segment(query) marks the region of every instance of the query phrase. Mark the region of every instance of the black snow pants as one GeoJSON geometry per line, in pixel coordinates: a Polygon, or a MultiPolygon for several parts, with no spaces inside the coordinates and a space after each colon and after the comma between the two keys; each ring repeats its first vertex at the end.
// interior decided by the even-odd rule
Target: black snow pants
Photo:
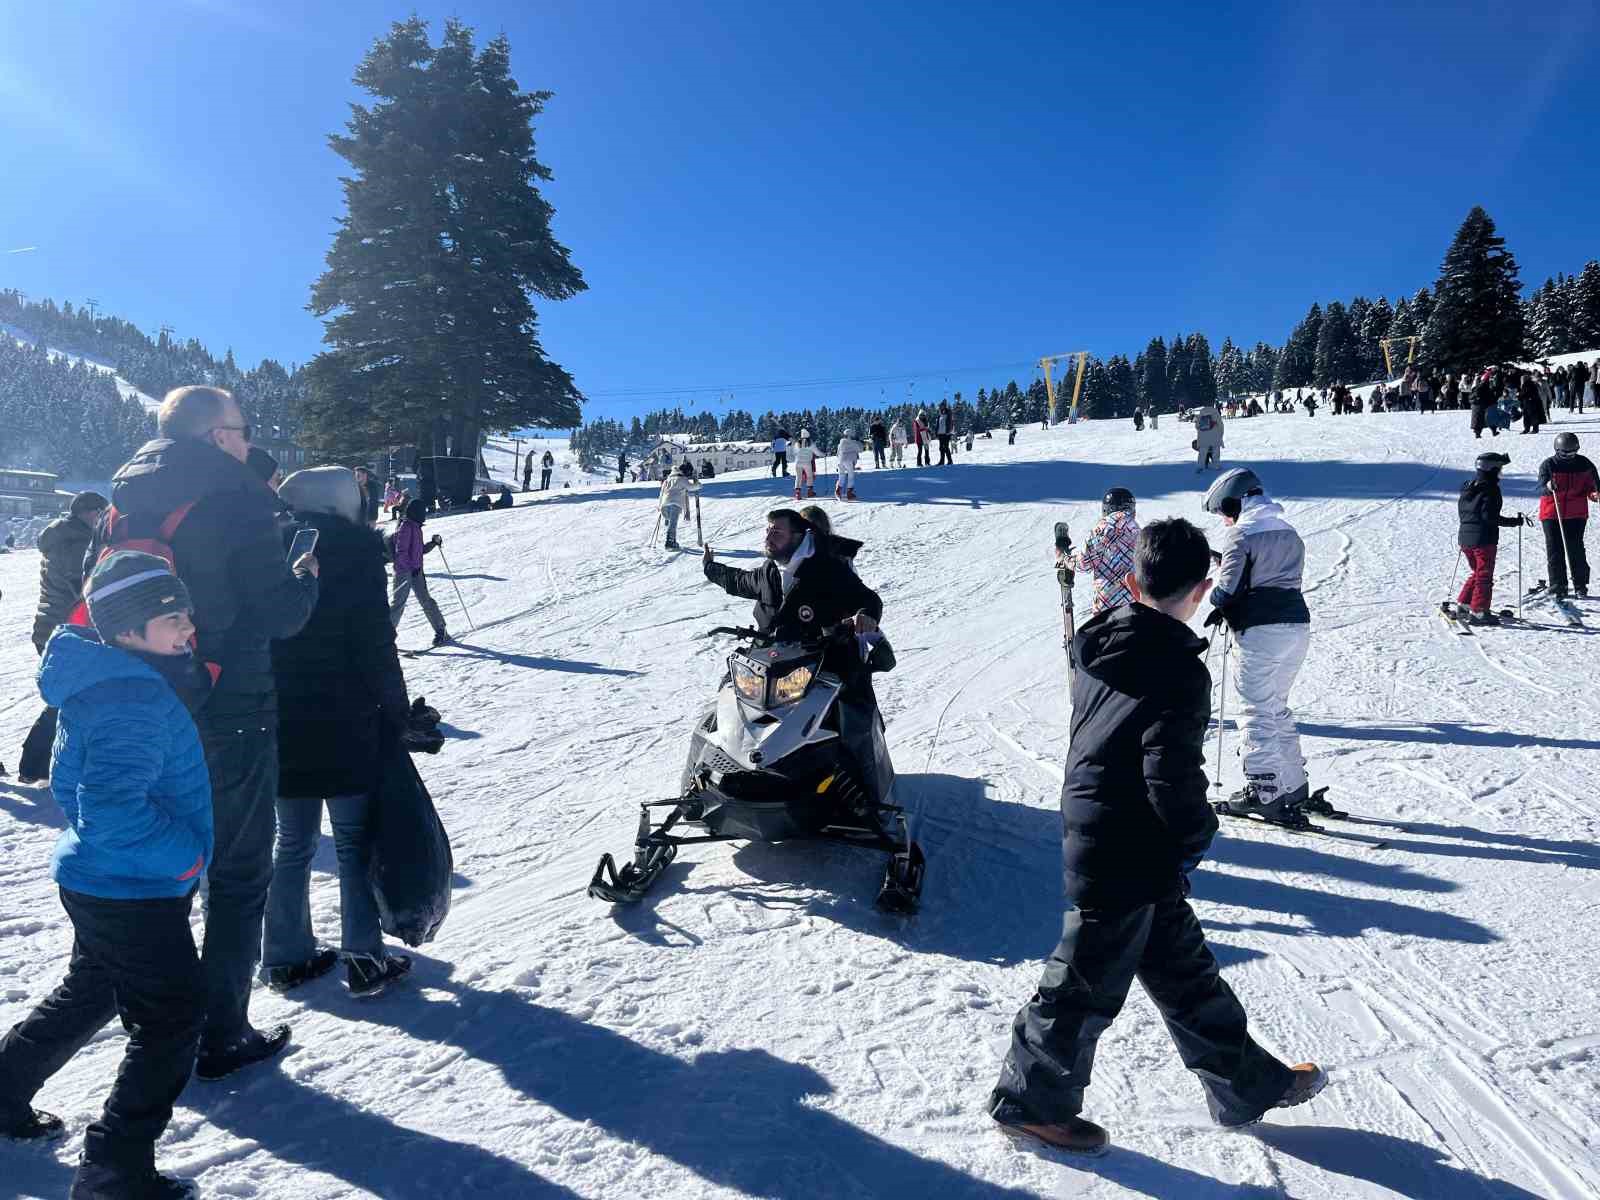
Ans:
{"type": "Polygon", "coordinates": [[[1566,593],[1569,585],[1568,565],[1570,560],[1570,583],[1572,587],[1587,589],[1591,577],[1583,540],[1587,517],[1563,519],[1559,524],[1553,519],[1541,519],[1546,551],[1548,582],[1553,591],[1566,593]],[[1566,542],[1563,546],[1563,529],[1566,542]]]}
{"type": "Polygon", "coordinates": [[[1064,914],[1062,939],[1049,958],[1036,994],[1014,1020],[1012,1043],[991,1098],[991,1110],[1014,1106],[1014,1116],[1031,1123],[1056,1123],[1081,1112],[1098,1039],[1122,1008],[1132,980],[1137,977],[1156,1005],[1185,1065],[1200,1078],[1213,1119],[1230,1124],[1256,1119],[1284,1095],[1292,1080],[1290,1069],[1260,1047],[1248,1034],[1246,1013],[1220,973],[1193,910],[1175,886],[1172,893],[1151,904],[1121,911],[1070,909],[1064,914]]]}
{"type": "Polygon", "coordinates": [[[61,899],[74,928],[75,938],[67,973],[60,985],[0,1041],[0,1119],[25,1118],[35,1093],[114,1017],[120,1017],[130,1040],[102,1113],[85,1131],[84,1160],[114,1166],[133,1174],[152,1167],[155,1146],[193,1069],[203,1016],[204,994],[199,962],[189,924],[192,897],[135,900],[103,899],[61,889],[61,899]]]}

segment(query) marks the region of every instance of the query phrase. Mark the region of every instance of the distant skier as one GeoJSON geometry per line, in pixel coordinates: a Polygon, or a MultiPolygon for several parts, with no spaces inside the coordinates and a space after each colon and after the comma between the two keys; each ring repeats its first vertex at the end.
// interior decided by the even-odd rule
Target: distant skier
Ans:
{"type": "Polygon", "coordinates": [[[1136,407],[1133,412],[1132,418],[1135,431],[1143,431],[1144,427],[1144,418],[1142,408],[1136,407]]]}
{"type": "Polygon", "coordinates": [[[855,437],[854,429],[845,432],[838,443],[837,452],[839,461],[835,495],[837,499],[852,501],[858,499],[854,486],[859,456],[865,447],[855,437]]]}
{"type": "Polygon", "coordinates": [[[912,429],[916,452],[916,465],[922,466],[931,465],[930,441],[931,435],[927,421],[927,415],[925,410],[919,409],[913,421],[912,429]]]}
{"type": "Polygon", "coordinates": [[[541,477],[540,490],[548,490],[552,476],[555,460],[551,452],[547,449],[542,456],[541,465],[541,477]]]}
{"type": "Polygon", "coordinates": [[[1194,425],[1196,432],[1193,446],[1197,453],[1197,471],[1202,471],[1218,464],[1224,444],[1224,426],[1222,418],[1214,405],[1205,405],[1194,410],[1194,425]]]}
{"type": "Polygon", "coordinates": [[[873,452],[875,469],[881,469],[886,467],[886,449],[888,441],[888,431],[881,417],[876,417],[869,426],[869,434],[873,452]]]}
{"type": "Polygon", "coordinates": [[[522,489],[524,493],[532,491],[531,480],[533,465],[533,458],[530,450],[529,455],[524,458],[522,476],[522,489]]]}
{"type": "Polygon", "coordinates": [[[890,462],[893,467],[904,467],[904,450],[907,443],[906,431],[902,422],[898,419],[891,425],[889,433],[890,455],[890,462]]]}
{"type": "Polygon", "coordinates": [[[789,476],[787,456],[789,435],[786,430],[780,429],[772,440],[771,447],[773,455],[773,461],[770,474],[775,478],[781,473],[785,478],[789,476]]]}
{"type": "Polygon", "coordinates": [[[1109,608],[1133,602],[1126,580],[1134,571],[1134,553],[1139,533],[1134,496],[1127,488],[1115,487],[1106,491],[1102,504],[1102,517],[1093,528],[1081,548],[1068,555],[1069,563],[1075,571],[1088,571],[1093,577],[1094,587],[1092,614],[1097,615],[1109,608]]]}
{"type": "Polygon", "coordinates": [[[1008,439],[1008,445],[1014,445],[1016,440],[1017,430],[1014,420],[1010,420],[1007,425],[1008,439]]]}
{"type": "Polygon", "coordinates": [[[816,494],[815,487],[817,454],[808,431],[803,429],[800,434],[794,449],[795,483],[793,494],[796,500],[802,499],[803,495],[814,498],[816,494]]]}
{"type": "Polygon", "coordinates": [[[1209,850],[1218,822],[1207,801],[1202,744],[1209,715],[1210,676],[1202,660],[1205,644],[1185,627],[1206,595],[1209,546],[1202,532],[1181,518],[1153,522],[1141,532],[1136,549],[1134,602],[1092,617],[1073,641],[1072,721],[1061,797],[1063,885],[1066,901],[1061,933],[1032,998],[1014,1019],[1010,1046],[989,1099],[989,1113],[1005,1130],[1077,1155],[1103,1154],[1111,1141],[1105,1129],[1081,1116],[1099,1038],[1121,1009],[1136,977],[1162,1016],[1185,1065],[1199,1078],[1212,1119],[1224,1127],[1248,1126],[1275,1108],[1296,1106],[1315,1097],[1327,1076],[1314,1062],[1286,1066],[1251,1038],[1242,1006],[1221,974],[1189,901],[1189,877],[1209,850]]]}
{"type": "Polygon", "coordinates": [[[629,479],[629,461],[625,449],[618,452],[618,483],[622,483],[629,479]]]}
{"type": "Polygon", "coordinates": [[[393,540],[394,566],[390,603],[391,626],[398,627],[410,595],[415,594],[434,632],[433,646],[447,645],[450,639],[443,616],[429,591],[423,564],[425,554],[442,545],[442,538],[437,534],[424,542],[422,528],[427,510],[421,499],[410,502],[393,540]]]}
{"type": "Polygon", "coordinates": [[[1298,733],[1289,703],[1290,693],[1309,648],[1309,613],[1302,592],[1304,543],[1284,517],[1282,508],[1267,497],[1257,476],[1250,469],[1234,468],[1217,479],[1203,498],[1205,511],[1222,516],[1226,528],[1207,627],[1226,621],[1237,646],[1232,681],[1241,706],[1239,721],[1245,786],[1227,800],[1233,812],[1288,824],[1303,823],[1309,791],[1298,733]]]}
{"type": "Polygon", "coordinates": [[[1501,470],[1510,460],[1509,456],[1494,452],[1478,454],[1475,464],[1475,477],[1462,485],[1458,501],[1458,543],[1470,569],[1456,600],[1458,606],[1467,606],[1474,624],[1499,625],[1499,620],[1492,607],[1494,576],[1500,528],[1532,523],[1531,518],[1521,514],[1505,517],[1501,516],[1503,501],[1500,483],[1501,470]]]}
{"type": "Polygon", "coordinates": [[[661,484],[658,502],[658,508],[666,527],[665,549],[676,550],[681,548],[677,540],[677,526],[681,515],[688,509],[691,496],[699,492],[699,484],[695,481],[693,467],[687,459],[674,471],[669,473],[661,484]]]}
{"type": "Polygon", "coordinates": [[[954,433],[954,421],[948,401],[941,400],[935,419],[934,431],[938,439],[940,455],[939,465],[953,465],[954,461],[951,451],[951,444],[954,433]]]}
{"type": "Polygon", "coordinates": [[[1590,574],[1584,543],[1584,537],[1589,501],[1600,501],[1600,481],[1593,462],[1579,452],[1579,439],[1575,433],[1563,432],[1553,440],[1555,453],[1541,463],[1538,473],[1541,497],[1539,513],[1545,544],[1549,587],[1557,599],[1566,597],[1569,580],[1568,566],[1570,561],[1570,583],[1578,596],[1587,597],[1590,574]]]}

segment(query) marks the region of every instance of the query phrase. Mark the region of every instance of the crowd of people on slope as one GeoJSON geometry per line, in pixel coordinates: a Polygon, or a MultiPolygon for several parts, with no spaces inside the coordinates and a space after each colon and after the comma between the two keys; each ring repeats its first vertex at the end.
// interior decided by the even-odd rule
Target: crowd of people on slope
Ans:
{"type": "Polygon", "coordinates": [[[88,1126],[71,1200],[143,1200],[194,1195],[193,1184],[157,1172],[153,1150],[190,1075],[213,1081],[280,1053],[290,1040],[286,1024],[258,1030],[249,1018],[252,983],[284,992],[343,964],[350,994],[370,998],[407,973],[410,959],[385,948],[371,877],[370,801],[385,755],[403,754],[422,705],[410,703],[395,646],[395,626],[412,591],[436,619],[422,582],[421,558],[442,539],[422,540],[422,502],[412,500],[388,551],[377,530],[376,487],[358,471],[322,466],[286,476],[250,452],[251,429],[229,392],[206,386],[169,392],[157,414],[158,435],[114,475],[110,498],[83,492],[44,538],[39,611],[33,626],[44,711],[25,745],[22,775],[48,784],[66,819],[51,866],[75,939],[64,981],[0,1041],[0,1136],[47,1139],[64,1133],[62,1120],[31,1106],[40,1087],[115,1016],[129,1032],[128,1049],[99,1118],[88,1126]],[[342,937],[337,949],[317,944],[310,921],[309,874],[324,807],[330,815],[339,867],[342,937]],[[197,889],[205,894],[203,937],[195,945],[188,915],[197,889]],[[315,551],[287,561],[295,532],[316,530],[315,551]]]}

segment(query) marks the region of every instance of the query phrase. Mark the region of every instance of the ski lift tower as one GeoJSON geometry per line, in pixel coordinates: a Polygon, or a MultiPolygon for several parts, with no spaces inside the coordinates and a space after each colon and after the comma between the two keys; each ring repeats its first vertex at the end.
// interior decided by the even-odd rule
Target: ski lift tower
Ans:
{"type": "Polygon", "coordinates": [[[1057,394],[1053,378],[1053,369],[1056,363],[1076,359],[1077,365],[1073,377],[1073,384],[1068,416],[1069,423],[1076,423],[1078,408],[1088,355],[1088,351],[1076,351],[1040,358],[1038,365],[1043,373],[1047,390],[1049,424],[1056,425],[1057,394]]]}

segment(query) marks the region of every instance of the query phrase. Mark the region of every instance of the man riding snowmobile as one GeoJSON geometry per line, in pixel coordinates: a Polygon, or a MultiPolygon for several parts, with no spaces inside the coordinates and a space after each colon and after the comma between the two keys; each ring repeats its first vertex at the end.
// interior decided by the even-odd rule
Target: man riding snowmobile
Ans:
{"type": "Polygon", "coordinates": [[[894,777],[870,676],[894,668],[893,652],[877,627],[883,602],[835,551],[834,539],[788,508],[769,512],[765,563],[743,571],[716,562],[709,545],[704,556],[704,575],[729,593],[755,600],[754,630],[713,630],[742,637],[753,644],[730,655],[715,707],[696,725],[678,799],[643,804],[633,860],[618,868],[610,855],[603,856],[589,887],[590,895],[614,902],[638,901],[685,842],[748,839],[772,841],[811,837],[853,842],[883,850],[890,856],[878,904],[900,912],[915,907],[923,874],[922,852],[910,838],[903,811],[894,803],[894,777]],[[685,837],[671,832],[679,821],[702,823],[709,835],[685,837]],[[671,809],[662,824],[652,827],[649,810],[657,806],[671,809]]]}

